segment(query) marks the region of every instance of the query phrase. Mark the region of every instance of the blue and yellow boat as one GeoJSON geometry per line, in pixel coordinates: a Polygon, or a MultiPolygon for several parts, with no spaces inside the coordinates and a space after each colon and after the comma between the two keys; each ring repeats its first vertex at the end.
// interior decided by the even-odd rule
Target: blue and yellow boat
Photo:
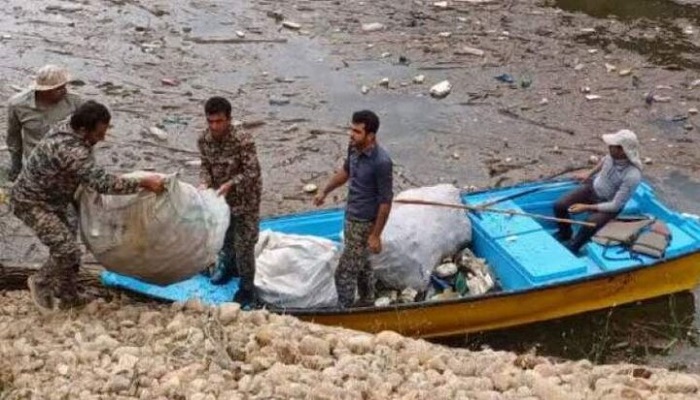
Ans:
{"type": "MultiPolygon", "coordinates": [[[[623,248],[607,248],[591,241],[579,255],[574,255],[553,237],[554,223],[528,217],[486,212],[469,213],[473,231],[473,252],[486,260],[500,284],[501,290],[483,295],[456,299],[343,310],[313,309],[287,309],[282,312],[316,323],[339,326],[369,332],[388,330],[415,337],[439,337],[508,327],[567,316],[688,290],[697,286],[700,280],[700,223],[696,217],[671,210],[659,200],[650,185],[642,183],[621,214],[647,214],[665,222],[671,233],[671,240],[663,258],[659,259],[631,253],[623,248]]],[[[492,208],[528,213],[550,215],[554,201],[577,184],[571,181],[531,183],[464,194],[462,200],[464,204],[479,204],[497,202],[492,208]]],[[[276,217],[263,221],[261,228],[289,233],[315,235],[338,241],[343,221],[343,210],[326,210],[276,217]]]]}
{"type": "MultiPolygon", "coordinates": [[[[671,232],[671,240],[662,259],[632,253],[622,248],[607,248],[591,241],[579,255],[574,255],[552,236],[556,226],[551,221],[529,217],[487,212],[469,213],[472,224],[472,250],[477,256],[485,259],[499,283],[500,290],[482,295],[447,300],[347,309],[277,309],[272,311],[293,315],[307,321],[371,332],[391,330],[408,336],[430,338],[511,327],[606,308],[692,289],[700,282],[700,221],[695,217],[671,210],[659,200],[650,185],[642,183],[621,214],[633,215],[646,214],[663,221],[671,232]]],[[[491,204],[491,208],[529,214],[552,215],[552,206],[556,199],[578,184],[572,181],[547,181],[468,193],[462,196],[462,205],[491,204]]],[[[197,296],[211,303],[229,301],[237,285],[213,286],[206,277],[199,275],[181,283],[162,288],[111,273],[105,273],[102,280],[107,284],[171,300],[181,300],[197,296]]],[[[319,236],[338,241],[344,217],[342,208],[279,216],[262,221],[261,228],[287,233],[319,236]]]]}

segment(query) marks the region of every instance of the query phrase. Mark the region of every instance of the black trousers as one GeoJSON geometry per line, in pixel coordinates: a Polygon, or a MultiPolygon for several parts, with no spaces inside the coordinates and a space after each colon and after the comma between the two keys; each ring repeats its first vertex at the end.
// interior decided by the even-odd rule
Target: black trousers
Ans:
{"type": "MultiPolygon", "coordinates": [[[[570,218],[569,207],[576,203],[589,204],[596,204],[602,201],[596,194],[591,183],[586,183],[562,196],[554,205],[554,213],[557,218],[570,218]]],[[[582,246],[586,244],[594,234],[608,222],[616,217],[620,213],[619,212],[592,212],[587,219],[587,222],[595,223],[595,227],[581,226],[569,246],[573,252],[578,252],[582,246]]],[[[571,224],[562,223],[558,223],[559,236],[566,240],[572,237],[572,228],[571,224]]]]}

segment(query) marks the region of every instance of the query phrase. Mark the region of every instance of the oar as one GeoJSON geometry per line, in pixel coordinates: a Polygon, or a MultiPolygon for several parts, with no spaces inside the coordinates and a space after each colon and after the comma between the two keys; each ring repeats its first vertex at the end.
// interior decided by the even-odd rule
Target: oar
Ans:
{"type": "Polygon", "coordinates": [[[548,189],[553,188],[564,185],[570,185],[571,183],[569,180],[560,182],[544,185],[511,194],[511,195],[500,197],[493,200],[482,203],[477,205],[476,207],[481,208],[490,207],[496,204],[506,201],[521,197],[529,194],[548,189]]]}
{"type": "Polygon", "coordinates": [[[428,201],[411,199],[395,199],[394,202],[398,203],[407,204],[422,205],[442,207],[462,209],[471,211],[500,213],[505,214],[519,216],[524,216],[563,223],[593,227],[597,226],[594,223],[554,217],[538,214],[527,213],[514,210],[505,210],[489,208],[483,208],[475,206],[471,206],[462,204],[454,204],[428,201]]]}

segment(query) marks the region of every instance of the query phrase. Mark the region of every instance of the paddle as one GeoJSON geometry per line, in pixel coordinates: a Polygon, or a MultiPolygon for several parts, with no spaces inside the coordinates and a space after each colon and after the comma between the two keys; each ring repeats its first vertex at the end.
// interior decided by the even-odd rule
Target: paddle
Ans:
{"type": "Polygon", "coordinates": [[[462,209],[477,212],[489,212],[506,214],[516,216],[524,216],[563,223],[593,227],[597,226],[594,223],[569,219],[558,218],[539,214],[527,213],[514,210],[505,210],[489,208],[484,208],[477,206],[472,206],[461,204],[454,204],[428,201],[412,199],[395,199],[394,202],[396,203],[433,206],[442,207],[462,209]]]}

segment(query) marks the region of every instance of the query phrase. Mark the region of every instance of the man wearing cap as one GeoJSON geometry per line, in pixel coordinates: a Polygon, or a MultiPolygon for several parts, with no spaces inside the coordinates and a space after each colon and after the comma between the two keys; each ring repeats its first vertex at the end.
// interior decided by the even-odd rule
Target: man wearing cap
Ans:
{"type": "Polygon", "coordinates": [[[80,184],[103,194],[133,194],[142,189],[157,193],[164,191],[164,179],[158,175],[152,175],[139,179],[127,179],[108,174],[100,167],[96,165],[93,150],[94,145],[103,140],[110,125],[111,116],[105,105],[89,100],[77,108],[72,115],[68,124],[59,124],[35,147],[11,190],[10,204],[15,215],[36,233],[41,242],[49,248],[49,257],[41,269],[27,280],[34,303],[43,311],[51,311],[57,308],[70,308],[79,302],[76,281],[81,258],[81,252],[76,241],[75,232],[68,221],[67,210],[80,184]]]}
{"type": "Polygon", "coordinates": [[[639,143],[635,133],[629,130],[621,130],[614,134],[607,134],[602,136],[603,140],[608,146],[609,154],[604,157],[593,170],[575,177],[582,181],[582,185],[563,196],[554,205],[555,216],[559,218],[569,218],[569,213],[591,212],[587,221],[594,223],[595,227],[582,226],[572,240],[572,228],[570,224],[559,223],[558,231],[556,235],[560,241],[567,242],[567,247],[576,255],[583,245],[602,227],[617,216],[634,193],[641,180],[642,165],[639,152],[639,143]]]}
{"type": "Polygon", "coordinates": [[[44,136],[52,125],[67,118],[82,102],[79,96],[67,92],[66,86],[69,81],[68,71],[63,68],[53,65],[46,65],[39,70],[35,81],[31,87],[11,98],[8,105],[7,135],[6,139],[11,158],[11,162],[8,177],[9,181],[14,181],[20,173],[22,166],[27,159],[33,149],[44,136]]]}
{"type": "Polygon", "coordinates": [[[314,199],[314,203],[317,207],[323,204],[327,195],[335,189],[349,181],[349,187],[344,226],[344,248],[335,273],[335,283],[340,307],[344,308],[354,306],[356,289],[359,294],[358,306],[372,305],[374,301],[374,279],[369,257],[370,253],[379,253],[382,247],[381,235],[390,213],[393,195],[393,163],[388,153],[377,142],[376,136],[379,126],[379,118],[373,111],[364,110],[353,113],[351,122],[349,136],[350,142],[347,156],[342,167],[330,180],[325,187],[314,199]]]}

